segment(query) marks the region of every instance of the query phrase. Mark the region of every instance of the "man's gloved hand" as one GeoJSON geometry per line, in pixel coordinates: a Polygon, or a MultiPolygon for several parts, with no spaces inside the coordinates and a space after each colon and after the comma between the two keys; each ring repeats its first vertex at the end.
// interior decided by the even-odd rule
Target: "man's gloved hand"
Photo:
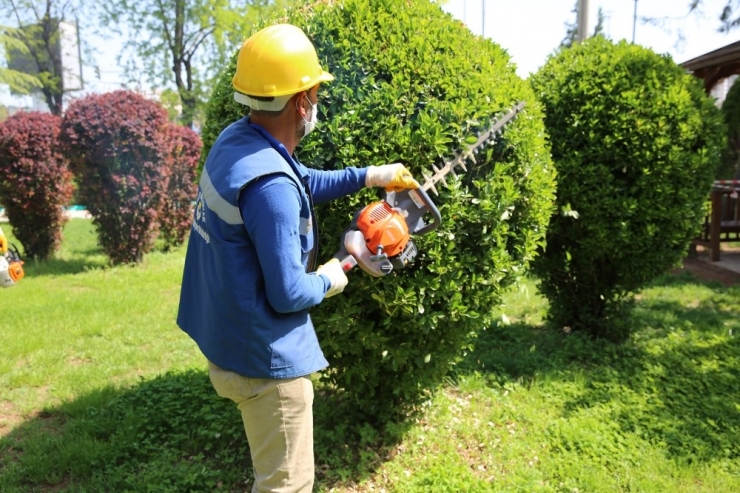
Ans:
{"type": "Polygon", "coordinates": [[[367,170],[365,184],[367,188],[378,187],[384,187],[386,190],[399,191],[410,188],[414,189],[419,188],[419,184],[413,177],[409,170],[399,163],[376,166],[370,166],[367,170]]]}
{"type": "Polygon", "coordinates": [[[7,239],[3,232],[1,228],[0,229],[0,254],[4,254],[7,250],[8,248],[8,244],[7,239]]]}
{"type": "Polygon", "coordinates": [[[326,263],[319,266],[315,273],[318,275],[323,274],[330,280],[330,287],[324,297],[327,298],[342,292],[348,283],[348,280],[338,259],[334,258],[326,263]]]}

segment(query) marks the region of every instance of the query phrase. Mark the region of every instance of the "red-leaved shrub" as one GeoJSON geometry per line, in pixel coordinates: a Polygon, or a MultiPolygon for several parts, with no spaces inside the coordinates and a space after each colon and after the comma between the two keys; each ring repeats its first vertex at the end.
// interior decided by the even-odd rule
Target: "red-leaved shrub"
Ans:
{"type": "Polygon", "coordinates": [[[170,152],[166,163],[169,175],[169,181],[167,195],[158,218],[161,237],[164,241],[164,249],[168,250],[183,243],[191,225],[193,201],[197,190],[196,178],[198,162],[202,146],[199,136],[192,129],[173,123],[168,124],[167,139],[170,146],[170,152]]]}
{"type": "Polygon", "coordinates": [[[108,93],[90,95],[71,103],[63,118],[60,140],[70,161],[70,166],[75,175],[79,189],[78,196],[92,215],[100,244],[113,264],[141,262],[144,254],[151,249],[156,232],[157,215],[163,204],[168,182],[166,161],[170,150],[167,138],[167,113],[159,104],[131,91],[120,90],[108,93]]]}
{"type": "Polygon", "coordinates": [[[22,244],[26,256],[46,259],[58,248],[62,239],[62,226],[66,220],[62,208],[68,204],[73,194],[72,175],[63,156],[58,150],[57,141],[60,132],[61,118],[48,113],[32,112],[20,112],[0,124],[0,203],[5,209],[15,235],[22,244]]]}

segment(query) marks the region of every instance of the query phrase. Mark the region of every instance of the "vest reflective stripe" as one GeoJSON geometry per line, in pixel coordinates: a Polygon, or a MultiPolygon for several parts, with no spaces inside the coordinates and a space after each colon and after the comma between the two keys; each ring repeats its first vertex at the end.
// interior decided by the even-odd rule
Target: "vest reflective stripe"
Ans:
{"type": "Polygon", "coordinates": [[[201,192],[202,191],[206,206],[222,220],[228,224],[233,225],[241,224],[242,220],[240,212],[238,207],[232,205],[220,195],[209,177],[206,166],[202,172],[200,183],[201,192]]]}
{"type": "MultiPolygon", "coordinates": [[[[311,233],[312,226],[312,222],[311,218],[305,218],[301,217],[300,220],[299,225],[300,231],[298,232],[302,235],[307,235],[310,231],[311,233]]],[[[315,237],[314,241],[318,240],[315,237]]]]}

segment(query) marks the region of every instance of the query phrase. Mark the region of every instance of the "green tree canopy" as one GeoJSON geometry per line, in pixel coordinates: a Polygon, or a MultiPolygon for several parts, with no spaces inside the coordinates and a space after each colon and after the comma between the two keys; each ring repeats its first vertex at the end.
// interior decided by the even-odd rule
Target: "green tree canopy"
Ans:
{"type": "MultiPolygon", "coordinates": [[[[38,78],[32,75],[6,67],[0,67],[0,84],[4,84],[8,85],[11,91],[20,94],[27,94],[35,87],[40,88],[42,84],[38,78]]],[[[11,51],[28,54],[28,49],[24,43],[18,39],[17,30],[6,26],[0,26],[0,43],[6,52],[11,51]]]]}
{"type": "Polygon", "coordinates": [[[51,112],[61,116],[64,90],[65,92],[61,51],[59,47],[60,39],[60,24],[64,22],[75,23],[76,19],[91,8],[82,1],[70,0],[0,0],[0,12],[4,13],[8,22],[14,23],[16,27],[4,28],[0,31],[4,45],[7,60],[22,60],[23,69],[10,69],[6,67],[0,71],[1,80],[17,92],[26,93],[35,86],[39,87],[51,112]]]}
{"type": "Polygon", "coordinates": [[[127,73],[136,74],[143,73],[148,83],[157,88],[176,87],[182,108],[181,122],[190,127],[201,106],[212,78],[225,64],[228,57],[238,45],[248,27],[275,9],[281,7],[288,0],[135,0],[113,0],[102,5],[102,25],[111,32],[128,37],[121,58],[126,60],[127,73]]]}

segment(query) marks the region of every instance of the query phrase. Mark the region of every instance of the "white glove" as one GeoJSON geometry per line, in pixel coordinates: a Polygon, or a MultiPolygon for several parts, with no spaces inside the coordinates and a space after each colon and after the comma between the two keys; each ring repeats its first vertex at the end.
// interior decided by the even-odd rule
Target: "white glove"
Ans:
{"type": "Polygon", "coordinates": [[[325,298],[330,297],[342,292],[348,283],[348,280],[342,267],[338,259],[334,258],[326,263],[319,266],[315,273],[318,275],[323,274],[330,280],[330,289],[325,293],[325,298]]]}
{"type": "Polygon", "coordinates": [[[378,187],[383,187],[397,192],[404,189],[413,188],[411,189],[419,188],[419,184],[413,177],[409,170],[399,163],[377,166],[371,166],[367,168],[365,184],[367,188],[378,187]]]}

